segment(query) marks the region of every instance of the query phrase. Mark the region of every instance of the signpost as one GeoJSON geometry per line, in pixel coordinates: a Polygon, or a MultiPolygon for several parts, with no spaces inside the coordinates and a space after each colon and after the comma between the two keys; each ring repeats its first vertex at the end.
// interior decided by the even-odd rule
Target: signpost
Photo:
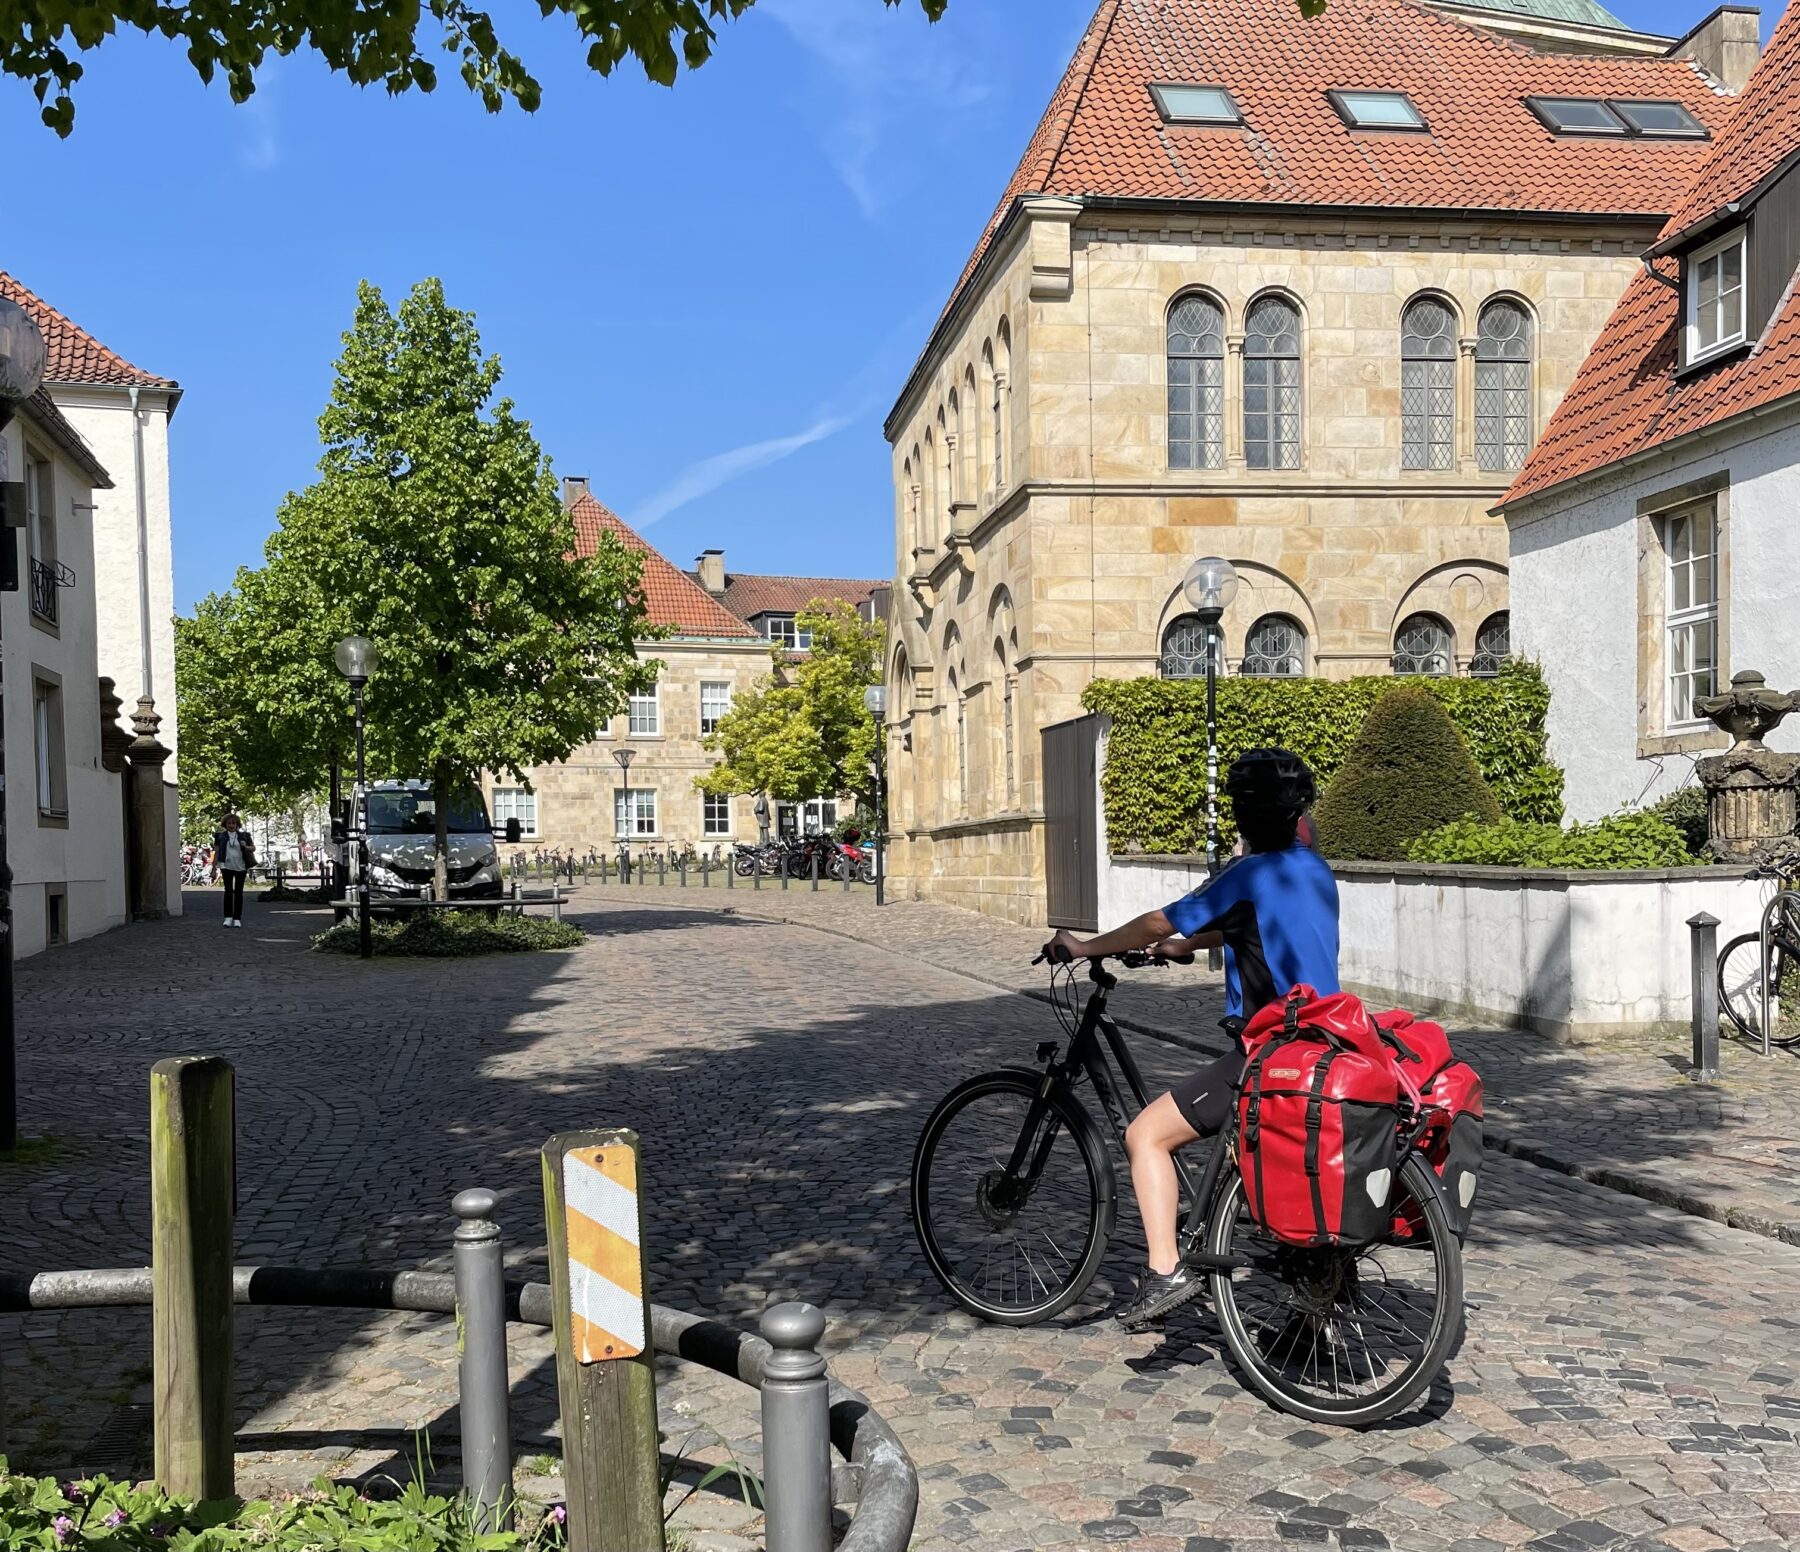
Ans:
{"type": "Polygon", "coordinates": [[[654,1360],[651,1348],[637,1134],[623,1129],[560,1134],[545,1145],[542,1158],[571,1552],[664,1552],[654,1360]]]}

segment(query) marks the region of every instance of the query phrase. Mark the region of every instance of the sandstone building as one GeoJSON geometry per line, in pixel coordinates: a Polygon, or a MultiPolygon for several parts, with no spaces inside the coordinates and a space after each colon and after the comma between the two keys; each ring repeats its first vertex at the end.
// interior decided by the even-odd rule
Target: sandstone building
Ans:
{"type": "MultiPolygon", "coordinates": [[[[723,551],[707,550],[691,574],[676,567],[590,494],[585,478],[564,480],[564,498],[575,524],[579,549],[590,555],[606,531],[643,557],[643,587],[648,623],[669,629],[669,636],[639,643],[639,654],[665,665],[652,692],[640,696],[595,739],[558,765],[533,768],[526,786],[502,777],[484,783],[496,828],[518,817],[528,845],[576,852],[675,848],[707,853],[759,838],[752,795],[713,798],[696,791],[694,781],[717,762],[702,742],[735,698],[771,672],[773,644],[801,653],[809,644],[794,618],[814,598],[844,599],[872,618],[886,608],[887,584],[849,579],[787,577],[728,572],[723,551]],[[633,751],[627,775],[614,756],[621,748],[633,751]]],[[[830,826],[837,816],[837,804],[825,798],[806,804],[771,804],[771,825],[789,833],[830,826]]]]}
{"type": "Polygon", "coordinates": [[[892,873],[902,891],[1041,921],[1045,794],[1039,730],[1077,715],[1091,678],[1201,672],[1204,648],[1179,586],[1192,559],[1217,552],[1237,564],[1243,588],[1223,622],[1225,671],[1258,675],[1488,672],[1510,648],[1506,529],[1491,513],[1658,229],[1701,163],[1755,54],[1756,15],[1726,8],[1681,41],[1635,35],[1589,0],[1557,5],[1427,7],[1408,0],[1345,0],[1310,22],[1290,0],[1104,0],[890,414],[897,572],[889,671],[892,873]]]}

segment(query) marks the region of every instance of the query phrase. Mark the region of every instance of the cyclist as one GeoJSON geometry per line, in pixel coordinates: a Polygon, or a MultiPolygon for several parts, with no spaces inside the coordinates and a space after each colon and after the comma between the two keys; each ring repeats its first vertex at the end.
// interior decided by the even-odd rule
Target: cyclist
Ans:
{"type": "MultiPolygon", "coordinates": [[[[1147,948],[1168,958],[1223,944],[1225,952],[1225,1025],[1235,1036],[1246,1019],[1302,981],[1324,994],[1338,992],[1338,893],[1328,864],[1296,833],[1316,787],[1306,763],[1285,749],[1254,749],[1234,760],[1225,785],[1246,851],[1188,896],[1088,940],[1060,930],[1044,948],[1049,958],[1094,957],[1147,948]]],[[[1241,1045],[1151,1102],[1131,1123],[1126,1138],[1134,1189],[1147,1239],[1148,1263],[1134,1296],[1117,1318],[1129,1328],[1168,1313],[1200,1291],[1203,1274],[1181,1263],[1177,1245],[1178,1180],[1171,1157],[1177,1148],[1222,1130],[1230,1118],[1245,1058],[1241,1045]]]]}

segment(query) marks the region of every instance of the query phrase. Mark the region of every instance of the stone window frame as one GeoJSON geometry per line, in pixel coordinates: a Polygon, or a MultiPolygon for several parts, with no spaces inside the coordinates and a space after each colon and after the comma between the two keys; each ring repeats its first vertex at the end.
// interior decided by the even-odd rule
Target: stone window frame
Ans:
{"type": "Polygon", "coordinates": [[[734,818],[731,797],[701,792],[701,833],[704,839],[730,838],[734,832],[734,818]],[[715,804],[724,806],[723,827],[715,828],[715,819],[711,810],[715,804]]]}
{"type": "Polygon", "coordinates": [[[45,828],[69,828],[68,770],[66,748],[66,713],[62,675],[33,662],[30,669],[32,688],[32,732],[34,787],[38,826],[45,828]],[[53,715],[41,712],[41,706],[51,706],[53,715]]]}
{"type": "Polygon", "coordinates": [[[614,788],[615,839],[628,842],[654,840],[660,837],[660,815],[659,792],[657,787],[620,785],[614,788]],[[640,823],[645,813],[644,799],[648,800],[647,805],[649,828],[641,828],[640,823]]]}
{"type": "Polygon", "coordinates": [[[539,837],[537,793],[522,786],[496,786],[491,791],[492,820],[495,830],[503,833],[509,818],[517,817],[521,821],[521,839],[534,839],[539,837]]]}
{"type": "Polygon", "coordinates": [[[44,885],[45,917],[45,942],[47,947],[66,946],[70,940],[70,926],[67,883],[55,882],[44,885]]]}
{"type": "Polygon", "coordinates": [[[1666,666],[1668,561],[1663,534],[1667,518],[1709,499],[1713,502],[1717,546],[1715,585],[1718,597],[1716,636],[1717,676],[1721,684],[1728,680],[1731,660],[1731,529],[1729,472],[1721,471],[1645,496],[1636,502],[1637,586],[1637,657],[1638,759],[1717,752],[1729,746],[1729,736],[1713,726],[1689,727],[1671,733],[1666,724],[1666,666]]]}
{"type": "Polygon", "coordinates": [[[719,721],[731,711],[733,702],[732,681],[724,679],[704,679],[699,682],[699,727],[702,737],[715,732],[719,721]],[[715,697],[714,713],[709,726],[708,705],[708,690],[723,691],[721,708],[717,703],[719,697],[715,697]]]}
{"type": "Polygon", "coordinates": [[[659,738],[663,736],[659,681],[651,686],[647,692],[633,691],[629,693],[626,717],[626,736],[630,738],[659,738]],[[640,727],[640,712],[647,702],[648,716],[642,720],[647,724],[640,727]]]}

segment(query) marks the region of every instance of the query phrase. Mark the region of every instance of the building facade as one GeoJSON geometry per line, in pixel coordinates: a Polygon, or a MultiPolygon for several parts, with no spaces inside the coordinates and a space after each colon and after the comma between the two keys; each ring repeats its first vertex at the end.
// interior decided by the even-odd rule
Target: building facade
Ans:
{"type": "Polygon", "coordinates": [[[168,427],[183,392],[177,382],[136,367],[9,275],[0,271],[0,294],[26,308],[38,325],[47,346],[46,392],[107,471],[110,483],[95,491],[91,525],[95,551],[93,581],[98,609],[100,672],[112,678],[128,705],[148,694],[163,718],[159,739],[172,753],[165,774],[176,780],[179,741],[174,672],[174,603],[168,427]]]}
{"type": "MultiPolygon", "coordinates": [[[[1631,803],[1649,802],[1692,781],[1695,759],[1725,749],[1731,740],[1696,711],[1695,700],[1722,690],[1738,670],[1757,670],[1775,690],[1800,690],[1800,644],[1792,628],[1800,460],[1800,14],[1790,8],[1692,189],[1646,254],[1647,269],[1629,286],[1504,504],[1519,625],[1518,649],[1541,662],[1551,688],[1550,754],[1566,771],[1565,800],[1571,817],[1587,820],[1631,803]]],[[[1775,748],[1800,751],[1800,729],[1790,724],[1768,736],[1775,748]]]]}
{"type": "MultiPolygon", "coordinates": [[[[809,645],[795,618],[814,599],[844,599],[871,618],[885,604],[885,583],[846,579],[781,577],[727,572],[722,551],[705,551],[690,574],[676,567],[592,496],[585,479],[565,479],[564,499],[575,522],[579,548],[590,555],[604,532],[641,554],[647,620],[670,634],[638,644],[639,655],[662,663],[657,683],[564,763],[531,769],[525,783],[492,776],[484,783],[496,829],[518,817],[527,849],[611,853],[622,844],[636,849],[711,852],[760,838],[754,796],[712,797],[693,784],[718,762],[703,742],[737,698],[772,672],[774,648],[803,653],[809,645]],[[629,765],[621,767],[619,752],[630,751],[629,765]]],[[[771,828],[788,833],[831,828],[840,805],[829,797],[806,804],[770,804],[771,828]]]]}
{"type": "Polygon", "coordinates": [[[1044,916],[1042,728],[1074,716],[1092,678],[1202,672],[1205,647],[1179,586],[1195,557],[1222,554],[1237,566],[1243,587],[1222,623],[1224,671],[1275,675],[1488,672],[1511,647],[1506,527],[1491,514],[1731,107],[1727,86],[1688,57],[1708,40],[1644,40],[1592,6],[1611,51],[1535,52],[1516,37],[1533,19],[1489,10],[1481,27],[1398,0],[1359,0],[1309,24],[1288,0],[1105,0],[890,416],[898,570],[889,671],[892,873],[901,890],[1036,922],[1044,916]]]}

